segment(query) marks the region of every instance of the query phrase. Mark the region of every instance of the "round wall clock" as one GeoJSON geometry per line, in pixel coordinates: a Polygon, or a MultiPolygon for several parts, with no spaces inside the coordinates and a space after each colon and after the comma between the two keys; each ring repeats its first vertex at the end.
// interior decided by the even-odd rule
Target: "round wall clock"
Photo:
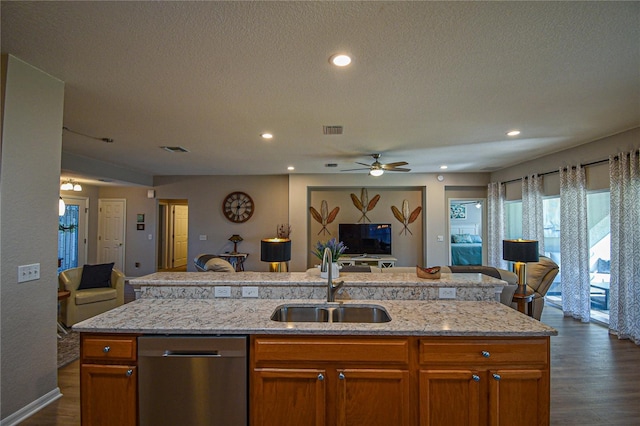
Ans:
{"type": "Polygon", "coordinates": [[[237,223],[242,223],[247,221],[252,215],[254,211],[254,205],[253,201],[249,195],[243,192],[232,192],[225,197],[222,204],[222,211],[226,218],[232,222],[237,223]]]}

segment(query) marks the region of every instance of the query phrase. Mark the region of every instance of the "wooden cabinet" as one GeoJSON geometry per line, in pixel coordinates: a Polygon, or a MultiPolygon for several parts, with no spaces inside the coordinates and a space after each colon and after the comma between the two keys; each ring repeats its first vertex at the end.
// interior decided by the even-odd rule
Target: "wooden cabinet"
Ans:
{"type": "Polygon", "coordinates": [[[251,363],[251,426],[268,425],[364,425],[412,425],[410,406],[409,339],[405,338],[311,337],[281,337],[260,336],[252,338],[251,363]]]}
{"type": "Polygon", "coordinates": [[[81,421],[83,426],[107,425],[132,426],[137,425],[137,336],[126,335],[91,334],[81,333],[81,389],[81,421]]]}
{"type": "Polygon", "coordinates": [[[550,384],[549,361],[549,337],[520,339],[516,338],[473,339],[469,338],[433,338],[419,339],[419,425],[549,425],[549,402],[550,384]]]}

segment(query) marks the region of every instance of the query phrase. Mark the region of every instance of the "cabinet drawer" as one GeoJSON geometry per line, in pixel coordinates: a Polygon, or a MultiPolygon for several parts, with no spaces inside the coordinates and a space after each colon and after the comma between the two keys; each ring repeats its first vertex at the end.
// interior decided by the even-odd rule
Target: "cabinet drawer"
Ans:
{"type": "Polygon", "coordinates": [[[104,362],[107,361],[120,361],[127,362],[136,361],[137,357],[137,340],[136,336],[99,335],[95,334],[87,335],[81,335],[81,357],[83,362],[92,361],[104,362]]]}
{"type": "Polygon", "coordinates": [[[255,362],[268,361],[315,361],[366,362],[404,364],[409,363],[409,343],[407,338],[386,338],[382,339],[368,338],[357,338],[351,337],[345,338],[288,337],[284,338],[270,337],[254,337],[253,342],[253,353],[255,362]]]}
{"type": "Polygon", "coordinates": [[[419,360],[421,364],[431,364],[435,363],[446,364],[453,364],[462,363],[475,365],[480,364],[487,364],[487,365],[517,362],[518,363],[548,364],[548,338],[513,339],[496,339],[486,340],[445,338],[447,339],[421,339],[419,344],[420,350],[419,360]]]}

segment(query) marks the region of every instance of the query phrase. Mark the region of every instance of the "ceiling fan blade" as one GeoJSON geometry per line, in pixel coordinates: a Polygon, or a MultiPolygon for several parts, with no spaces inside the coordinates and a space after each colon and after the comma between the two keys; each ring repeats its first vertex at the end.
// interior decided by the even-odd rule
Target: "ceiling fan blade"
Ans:
{"type": "Polygon", "coordinates": [[[408,172],[412,169],[402,168],[392,168],[390,169],[386,169],[386,171],[395,172],[397,171],[402,172],[408,172]]]}
{"type": "Polygon", "coordinates": [[[400,161],[402,162],[396,162],[384,164],[381,166],[386,169],[392,168],[400,166],[408,165],[408,163],[404,161],[400,161]]]}
{"type": "Polygon", "coordinates": [[[359,164],[367,167],[371,167],[371,165],[369,164],[359,162],[355,162],[355,164],[359,164]]]}
{"type": "Polygon", "coordinates": [[[371,168],[369,167],[365,168],[361,168],[349,169],[340,170],[343,171],[353,171],[368,170],[371,168]]]}

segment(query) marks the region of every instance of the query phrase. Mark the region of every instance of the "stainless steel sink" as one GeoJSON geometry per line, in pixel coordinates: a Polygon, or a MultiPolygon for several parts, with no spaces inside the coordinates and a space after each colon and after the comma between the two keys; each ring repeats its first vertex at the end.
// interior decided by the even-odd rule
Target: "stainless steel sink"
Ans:
{"type": "Polygon", "coordinates": [[[275,309],[271,316],[271,320],[282,322],[314,322],[371,323],[382,323],[391,321],[389,314],[382,306],[376,305],[335,305],[295,304],[284,304],[275,309]]]}
{"type": "Polygon", "coordinates": [[[361,306],[353,305],[335,307],[332,311],[332,316],[333,322],[364,323],[382,323],[392,321],[388,313],[383,307],[375,305],[365,305],[361,306]]]}
{"type": "Polygon", "coordinates": [[[326,307],[313,305],[283,305],[275,309],[271,316],[271,320],[282,322],[328,322],[330,317],[329,312],[326,307]]]}

